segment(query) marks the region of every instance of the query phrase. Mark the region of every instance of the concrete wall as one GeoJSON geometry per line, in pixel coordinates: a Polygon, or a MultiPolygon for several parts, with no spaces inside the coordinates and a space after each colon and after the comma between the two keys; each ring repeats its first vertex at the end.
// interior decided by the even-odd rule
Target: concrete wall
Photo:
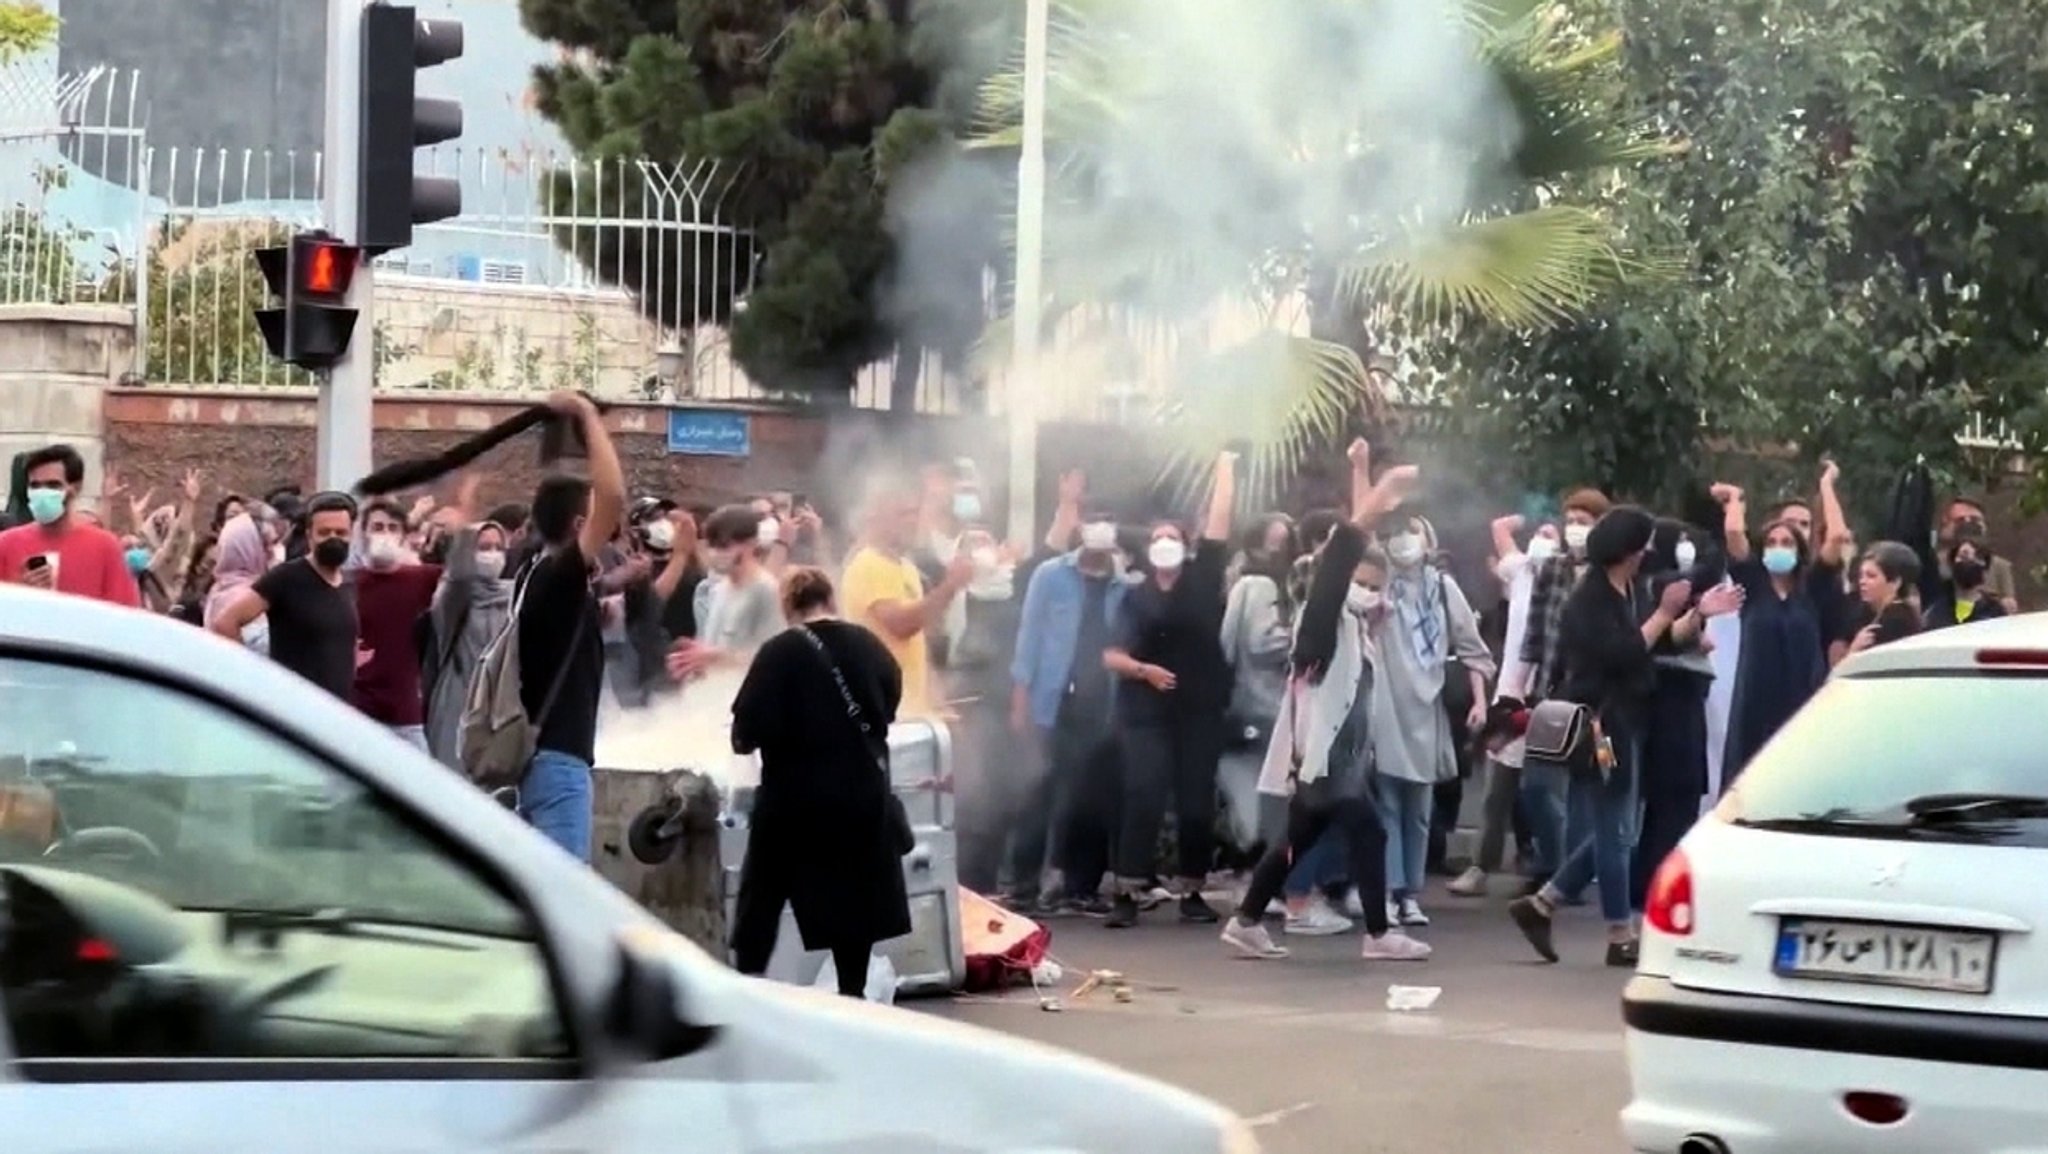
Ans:
{"type": "Polygon", "coordinates": [[[103,436],[103,397],[114,382],[134,365],[134,313],[125,306],[73,305],[0,305],[0,464],[11,463],[14,454],[61,440],[75,444],[87,461],[86,497],[94,500],[100,489],[103,436]]]}

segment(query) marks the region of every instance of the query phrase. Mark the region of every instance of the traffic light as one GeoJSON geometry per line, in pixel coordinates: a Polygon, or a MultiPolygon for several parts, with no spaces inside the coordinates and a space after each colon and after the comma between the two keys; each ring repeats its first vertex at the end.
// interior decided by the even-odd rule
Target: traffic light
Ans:
{"type": "Polygon", "coordinates": [[[295,234],[286,245],[256,250],[255,257],[275,305],[256,310],[257,323],[270,353],[292,364],[309,369],[329,368],[347,352],[359,312],[345,304],[361,252],[320,230],[295,234]]]}
{"type": "Polygon", "coordinates": [[[374,2],[363,9],[361,30],[361,109],[358,161],[358,244],[372,256],[411,244],[413,227],[448,219],[462,212],[460,185],[456,179],[414,175],[414,150],[454,139],[462,134],[463,114],[459,101],[417,97],[417,72],[463,56],[463,27],[457,20],[419,19],[415,8],[374,2]]]}

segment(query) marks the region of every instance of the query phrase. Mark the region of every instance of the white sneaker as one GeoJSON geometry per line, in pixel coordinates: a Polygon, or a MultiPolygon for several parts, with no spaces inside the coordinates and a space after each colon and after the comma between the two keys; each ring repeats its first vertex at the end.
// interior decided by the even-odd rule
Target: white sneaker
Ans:
{"type": "Polygon", "coordinates": [[[1349,888],[1345,893],[1340,911],[1343,915],[1356,921],[1364,919],[1364,911],[1359,891],[1355,888],[1349,888]]]}
{"type": "Polygon", "coordinates": [[[1474,865],[1465,870],[1460,876],[1448,883],[1447,890],[1454,895],[1466,897],[1483,897],[1487,891],[1488,873],[1474,865]]]}
{"type": "Polygon", "coordinates": [[[1265,916],[1272,917],[1290,917],[1290,912],[1283,899],[1276,898],[1269,902],[1265,912],[1265,916]]]}
{"type": "Polygon", "coordinates": [[[1268,932],[1263,925],[1256,923],[1245,923],[1234,915],[1225,919],[1220,936],[1221,941],[1247,958],[1262,960],[1286,958],[1289,951],[1273,942],[1268,932]]]}
{"type": "Polygon", "coordinates": [[[1421,908],[1417,899],[1412,896],[1401,900],[1399,907],[1399,924],[1405,926],[1426,926],[1430,924],[1430,920],[1421,908]]]}
{"type": "Polygon", "coordinates": [[[1365,936],[1361,957],[1366,960],[1421,961],[1428,959],[1432,953],[1431,946],[1408,935],[1400,929],[1393,929],[1377,937],[1365,936]]]}
{"type": "Polygon", "coordinates": [[[1386,901],[1386,913],[1389,924],[1397,926],[1402,924],[1402,911],[1400,903],[1390,896],[1386,901]]]}
{"type": "Polygon", "coordinates": [[[1332,909],[1320,895],[1309,899],[1299,913],[1291,913],[1285,921],[1284,930],[1288,935],[1315,936],[1328,936],[1346,933],[1355,927],[1353,921],[1332,909]]]}

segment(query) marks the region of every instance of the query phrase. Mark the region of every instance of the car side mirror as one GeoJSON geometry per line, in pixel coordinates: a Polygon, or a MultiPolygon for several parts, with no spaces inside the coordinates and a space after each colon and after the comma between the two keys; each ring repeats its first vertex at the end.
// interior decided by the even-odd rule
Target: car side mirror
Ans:
{"type": "Polygon", "coordinates": [[[687,1022],[682,1003],[682,990],[675,967],[665,959],[621,941],[617,983],[606,1011],[605,1030],[613,1044],[640,1061],[659,1062],[687,1056],[707,1046],[717,1035],[718,1027],[687,1022]]]}

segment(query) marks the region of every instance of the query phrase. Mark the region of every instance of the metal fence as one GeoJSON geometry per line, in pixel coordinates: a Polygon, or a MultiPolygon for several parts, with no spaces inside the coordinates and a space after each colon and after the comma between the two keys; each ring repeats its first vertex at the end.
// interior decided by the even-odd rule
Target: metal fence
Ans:
{"type": "MultiPolygon", "coordinates": [[[[619,399],[735,401],[782,400],[771,384],[751,381],[731,357],[726,324],[743,305],[758,261],[751,233],[731,219],[727,206],[740,174],[713,162],[584,161],[547,152],[450,148],[431,151],[422,170],[460,180],[466,211],[455,219],[420,228],[411,247],[378,260],[370,347],[380,389],[519,393],[574,386],[619,399]]],[[[137,375],[152,384],[215,389],[262,388],[313,382],[269,357],[253,319],[267,292],[251,254],[298,229],[320,225],[320,155],[261,149],[151,147],[145,142],[137,74],[102,69],[70,78],[0,68],[0,168],[13,182],[0,189],[0,302],[132,304],[137,317],[137,375]]],[[[964,390],[932,357],[915,373],[918,411],[956,411],[964,390]]],[[[860,373],[852,401],[860,407],[889,407],[897,366],[883,360],[860,373]]]]}

